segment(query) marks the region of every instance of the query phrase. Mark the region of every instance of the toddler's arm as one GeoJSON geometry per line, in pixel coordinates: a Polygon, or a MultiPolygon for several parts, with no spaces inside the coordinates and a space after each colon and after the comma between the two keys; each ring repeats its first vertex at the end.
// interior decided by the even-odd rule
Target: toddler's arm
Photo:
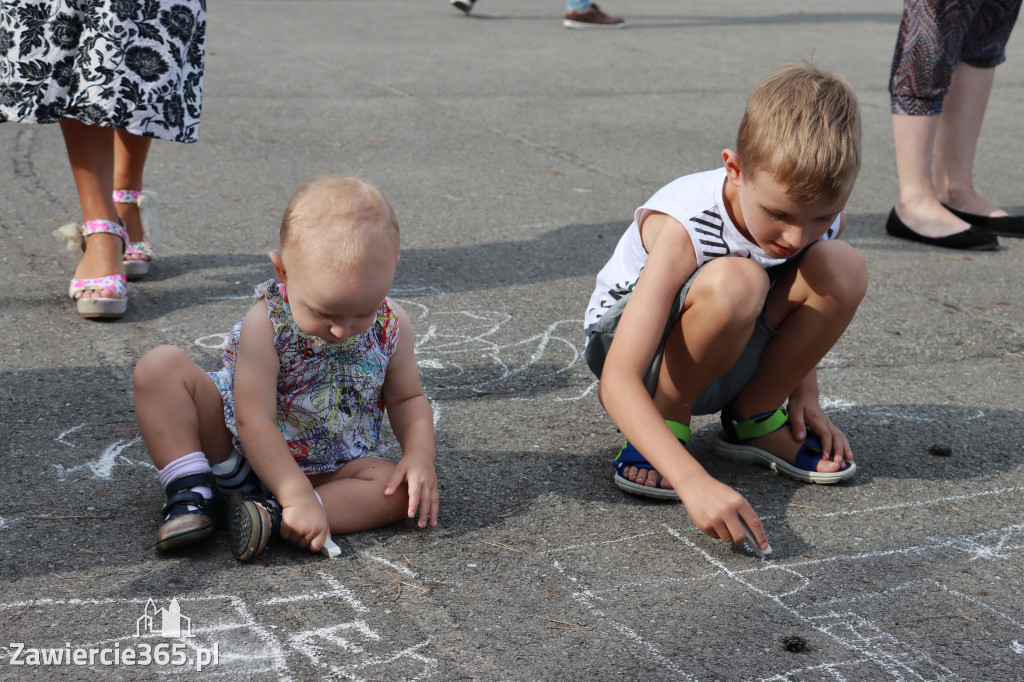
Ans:
{"type": "Polygon", "coordinates": [[[806,431],[809,427],[821,440],[823,460],[853,460],[853,454],[848,438],[832,422],[820,406],[816,369],[812,369],[798,385],[789,398],[790,425],[794,438],[802,442],[806,437],[806,431]]]}
{"type": "Polygon", "coordinates": [[[625,308],[603,368],[599,389],[599,397],[608,414],[626,437],[676,490],[697,527],[709,536],[740,544],[746,539],[740,519],[745,521],[762,547],[767,547],[767,540],[758,516],[743,497],[733,489],[712,478],[673,435],[641,381],[661,340],[672,304],[681,287],[696,269],[696,258],[690,237],[684,226],[671,217],[658,214],[644,221],[644,242],[650,252],[646,264],[625,308]]]}
{"type": "Polygon", "coordinates": [[[281,536],[317,552],[330,532],[325,511],[319,502],[308,479],[293,458],[277,425],[277,382],[280,364],[273,342],[273,327],[267,315],[265,302],[259,301],[243,319],[237,354],[234,382],[237,431],[247,459],[260,480],[267,484],[282,507],[281,536]]]}
{"type": "Polygon", "coordinates": [[[397,349],[389,363],[383,389],[383,397],[391,426],[404,454],[386,485],[385,495],[393,495],[403,481],[407,482],[409,499],[408,516],[414,519],[418,510],[420,527],[437,527],[439,500],[437,477],[434,468],[435,447],[432,412],[423,390],[414,353],[414,335],[409,317],[396,303],[390,302],[398,318],[399,337],[397,349]]]}

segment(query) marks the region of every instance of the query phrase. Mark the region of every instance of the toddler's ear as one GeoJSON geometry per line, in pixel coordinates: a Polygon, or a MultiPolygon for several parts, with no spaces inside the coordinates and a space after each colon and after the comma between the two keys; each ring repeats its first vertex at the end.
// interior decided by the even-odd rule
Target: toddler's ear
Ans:
{"type": "Polygon", "coordinates": [[[278,253],[273,251],[271,251],[267,254],[275,270],[275,277],[279,282],[286,283],[286,272],[283,261],[278,253]]]}

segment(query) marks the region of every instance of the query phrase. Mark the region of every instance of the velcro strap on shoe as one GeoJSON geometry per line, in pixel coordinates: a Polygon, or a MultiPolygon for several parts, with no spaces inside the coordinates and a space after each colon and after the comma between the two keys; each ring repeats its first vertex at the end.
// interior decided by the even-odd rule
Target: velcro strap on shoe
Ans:
{"type": "MultiPolygon", "coordinates": [[[[644,469],[653,469],[644,456],[630,443],[626,441],[613,461],[617,469],[621,469],[625,466],[633,466],[644,469]]],[[[691,436],[691,428],[684,424],[669,420],[665,420],[666,424],[681,443],[687,444],[691,436]]]]}
{"type": "Polygon", "coordinates": [[[691,428],[687,425],[677,422],[669,420],[665,420],[665,422],[677,439],[684,443],[688,443],[692,434],[691,428]]]}
{"type": "Polygon", "coordinates": [[[788,410],[784,407],[780,407],[773,411],[762,413],[743,421],[733,421],[731,425],[735,437],[741,440],[748,440],[764,436],[774,432],[786,425],[789,421],[788,410]]]}
{"type": "Polygon", "coordinates": [[[181,490],[169,496],[160,513],[169,519],[189,512],[186,506],[190,505],[195,507],[200,510],[206,506],[209,500],[200,493],[192,490],[181,490]],[[178,509],[174,509],[179,505],[185,505],[178,509]]]}
{"type": "Polygon", "coordinates": [[[198,486],[206,486],[211,488],[215,485],[211,471],[183,476],[172,481],[166,486],[165,491],[169,498],[176,493],[198,486]]]}

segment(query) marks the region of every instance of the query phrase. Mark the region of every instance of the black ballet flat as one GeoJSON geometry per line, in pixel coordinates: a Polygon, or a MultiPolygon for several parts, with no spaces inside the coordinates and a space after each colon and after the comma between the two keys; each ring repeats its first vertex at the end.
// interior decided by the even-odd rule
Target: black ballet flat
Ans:
{"type": "Polygon", "coordinates": [[[893,209],[890,213],[885,228],[887,233],[895,237],[946,248],[965,250],[995,250],[999,248],[999,243],[997,237],[986,229],[972,222],[969,229],[943,237],[928,237],[915,232],[905,225],[893,209]]]}
{"type": "Polygon", "coordinates": [[[972,224],[984,228],[997,235],[1020,238],[1024,238],[1024,217],[1016,216],[989,217],[960,211],[944,205],[949,211],[959,218],[972,224]]]}

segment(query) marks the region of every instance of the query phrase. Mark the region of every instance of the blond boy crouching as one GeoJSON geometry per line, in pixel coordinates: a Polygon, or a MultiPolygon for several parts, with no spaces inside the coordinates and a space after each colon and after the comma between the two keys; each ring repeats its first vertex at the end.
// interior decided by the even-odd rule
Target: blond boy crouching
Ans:
{"type": "Polygon", "coordinates": [[[680,499],[698,528],[711,537],[742,544],[748,526],[762,550],[769,547],[759,516],[738,492],[711,477],[687,450],[691,415],[721,412],[723,429],[714,440],[714,452],[725,459],[762,464],[803,482],[835,483],[856,472],[850,443],[819,406],[816,365],[845,331],[866,291],[867,275],[863,257],[839,238],[846,224],[843,212],[860,167],[860,119],[858,103],[849,85],[836,75],[805,64],[791,64],[764,77],[751,92],[734,149],[722,151],[723,168],[681,177],[661,189],[635,212],[635,218],[600,274],[586,314],[587,362],[600,379],[599,398],[611,418],[628,439],[616,458],[615,484],[633,494],[680,499]]]}

